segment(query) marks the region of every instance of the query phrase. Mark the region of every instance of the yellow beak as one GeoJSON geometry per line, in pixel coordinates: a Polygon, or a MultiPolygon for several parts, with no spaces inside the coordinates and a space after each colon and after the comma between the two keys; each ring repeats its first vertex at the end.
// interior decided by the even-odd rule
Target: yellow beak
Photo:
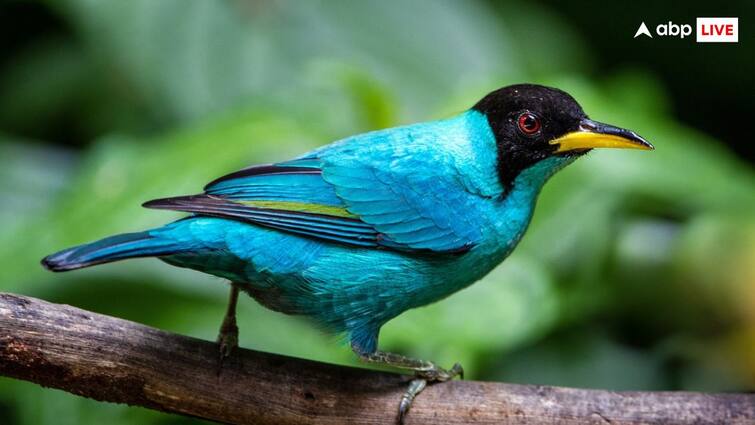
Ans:
{"type": "Polygon", "coordinates": [[[653,150],[654,146],[637,134],[632,131],[597,122],[586,118],[581,121],[579,130],[568,133],[561,137],[550,141],[549,144],[557,146],[556,153],[596,148],[625,148],[630,149],[653,150]]]}

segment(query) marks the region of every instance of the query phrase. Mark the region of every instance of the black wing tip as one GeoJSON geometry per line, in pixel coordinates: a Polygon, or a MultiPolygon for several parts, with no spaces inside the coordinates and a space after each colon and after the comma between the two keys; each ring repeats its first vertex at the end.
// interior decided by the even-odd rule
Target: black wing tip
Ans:
{"type": "Polygon", "coordinates": [[[142,205],[141,206],[145,208],[155,209],[159,209],[163,207],[164,205],[164,199],[155,199],[142,203],[142,205]]]}
{"type": "Polygon", "coordinates": [[[168,204],[166,203],[172,198],[163,198],[161,199],[155,199],[142,203],[142,207],[146,208],[155,209],[162,209],[166,208],[168,204]]]}
{"type": "Polygon", "coordinates": [[[184,205],[188,202],[207,197],[206,195],[189,195],[187,196],[182,196],[165,198],[161,198],[155,199],[142,203],[142,207],[146,208],[155,209],[171,209],[179,205],[184,205]]]}

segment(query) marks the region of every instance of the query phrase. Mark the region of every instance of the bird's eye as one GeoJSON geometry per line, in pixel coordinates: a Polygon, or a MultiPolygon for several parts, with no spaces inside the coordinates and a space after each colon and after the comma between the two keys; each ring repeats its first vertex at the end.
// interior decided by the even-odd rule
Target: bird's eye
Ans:
{"type": "Polygon", "coordinates": [[[523,112],[518,118],[518,126],[520,131],[526,135],[530,136],[535,134],[539,132],[541,128],[540,118],[536,115],[532,113],[528,112],[523,112]]]}

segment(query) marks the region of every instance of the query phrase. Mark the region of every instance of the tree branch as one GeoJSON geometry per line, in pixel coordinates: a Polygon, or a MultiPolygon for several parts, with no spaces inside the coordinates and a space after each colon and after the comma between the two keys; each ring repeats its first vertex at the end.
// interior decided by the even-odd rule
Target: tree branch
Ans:
{"type": "MultiPolygon", "coordinates": [[[[237,349],[225,363],[221,373],[217,373],[218,346],[213,343],[173,334],[127,321],[18,295],[0,293],[0,374],[98,400],[127,404],[234,424],[288,424],[393,423],[408,376],[333,365],[242,349],[237,349]]],[[[463,423],[531,423],[546,424],[589,423],[631,424],[642,423],[755,423],[755,394],[710,394],[683,392],[619,392],[467,381],[455,381],[428,387],[417,399],[407,418],[408,424],[463,423]]]]}

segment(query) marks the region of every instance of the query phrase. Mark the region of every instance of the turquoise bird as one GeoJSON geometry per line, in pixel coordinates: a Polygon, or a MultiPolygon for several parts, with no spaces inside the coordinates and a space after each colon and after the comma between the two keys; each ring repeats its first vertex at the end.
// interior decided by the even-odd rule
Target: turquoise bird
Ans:
{"type": "Polygon", "coordinates": [[[448,119],[381,130],[349,137],[285,162],[242,169],[209,183],[202,194],[153,200],[144,207],[188,212],[189,216],[156,229],[117,235],[62,251],[44,258],[41,263],[51,271],[66,271],[134,257],[156,257],[169,264],[224,277],[232,283],[229,306],[218,337],[222,360],[237,344],[238,331],[234,314],[240,290],[272,310],[309,317],[330,332],[346,335],[359,359],[412,371],[416,376],[400,403],[399,416],[402,420],[415,396],[431,381],[446,381],[464,372],[458,364],[447,370],[434,363],[377,350],[380,327],[404,311],[438,301],[482,278],[510,254],[527,230],[540,189],[552,175],[593,148],[654,148],[634,132],[590,120],[572,96],[560,90],[537,85],[524,84],[504,87],[487,95],[469,110],[448,119]]]}

